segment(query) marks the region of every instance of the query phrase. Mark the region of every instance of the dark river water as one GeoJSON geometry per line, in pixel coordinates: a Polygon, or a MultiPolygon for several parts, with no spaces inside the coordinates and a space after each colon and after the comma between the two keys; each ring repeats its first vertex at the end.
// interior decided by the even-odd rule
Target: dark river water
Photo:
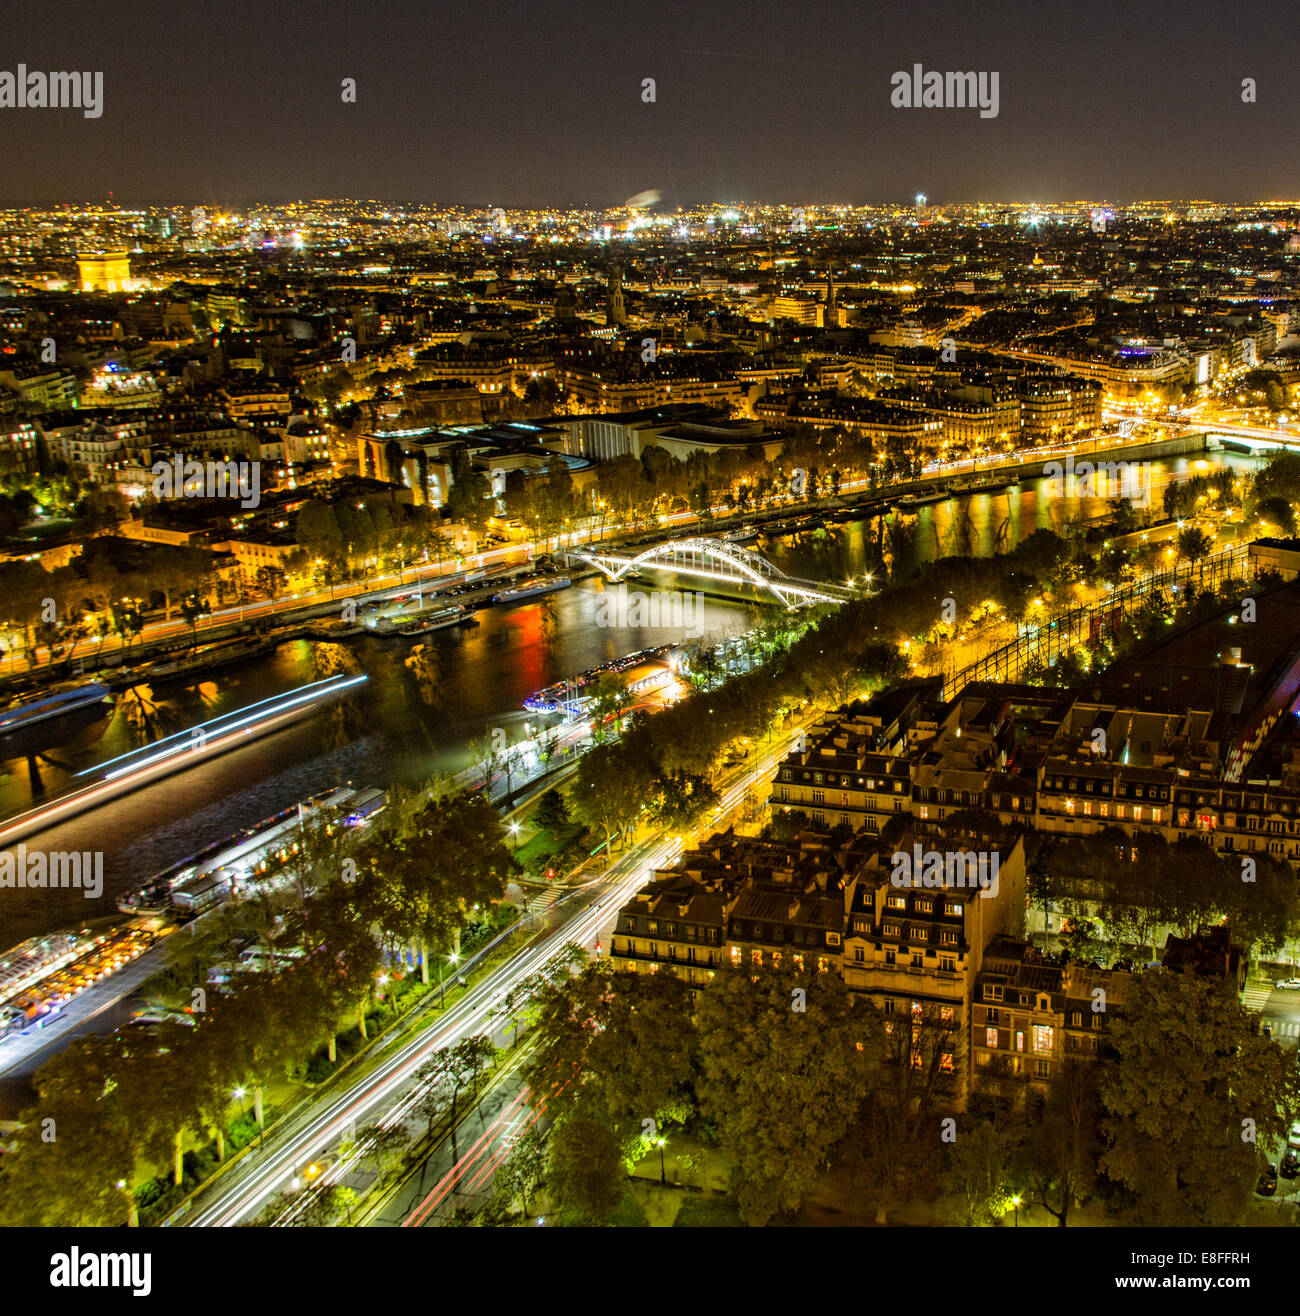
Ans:
{"type": "MultiPolygon", "coordinates": [[[[0,890],[0,946],[115,912],[112,899],[189,854],[308,796],[350,779],[357,786],[419,780],[467,765],[470,742],[502,727],[511,742],[524,737],[522,700],[536,689],[632,651],[682,639],[680,630],[601,626],[598,614],[602,583],[588,579],[573,588],[516,605],[481,610],[478,629],[444,631],[418,641],[364,637],[338,643],[289,642],[265,657],[219,671],[203,683],[158,682],[149,705],[122,695],[110,717],[50,745],[36,768],[49,795],[67,789],[74,774],[150,740],[337,672],[365,672],[368,682],[277,732],[26,840],[28,848],[104,852],[105,898],[91,902],[78,891],[0,890]],[[407,663],[419,642],[426,659],[416,670],[407,663]]],[[[750,544],[792,576],[832,580],[859,577],[882,557],[898,571],[951,552],[984,555],[1009,547],[1041,527],[1061,531],[1070,517],[1102,513],[1103,503],[1048,497],[1041,485],[1006,489],[928,506],[896,525],[872,519],[750,544]]],[[[706,639],[740,633],[753,623],[755,605],[711,596],[704,604],[698,627],[706,639]]],[[[33,803],[32,765],[21,757],[0,763],[0,815],[16,813],[33,803]]],[[[1208,464],[1189,457],[1152,465],[1152,496],[1157,505],[1169,479],[1208,464]]],[[[1247,459],[1217,458],[1243,470],[1254,466],[1247,459]]]]}

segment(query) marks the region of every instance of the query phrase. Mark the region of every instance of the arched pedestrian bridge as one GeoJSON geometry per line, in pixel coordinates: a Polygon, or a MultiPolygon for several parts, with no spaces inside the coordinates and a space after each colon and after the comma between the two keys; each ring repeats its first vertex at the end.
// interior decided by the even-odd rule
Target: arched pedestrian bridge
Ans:
{"type": "Polygon", "coordinates": [[[799,579],[786,575],[760,555],[737,544],[718,538],[697,537],[658,544],[635,555],[596,550],[569,553],[569,558],[596,566],[615,582],[643,569],[655,569],[723,584],[747,584],[789,609],[813,603],[841,603],[858,596],[854,590],[844,586],[799,579]]]}

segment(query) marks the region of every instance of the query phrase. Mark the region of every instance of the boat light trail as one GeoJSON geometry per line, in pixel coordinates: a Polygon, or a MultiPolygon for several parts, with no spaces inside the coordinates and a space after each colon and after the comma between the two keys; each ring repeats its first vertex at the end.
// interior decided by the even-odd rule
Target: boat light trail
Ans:
{"type": "MultiPolygon", "coordinates": [[[[105,768],[146,753],[170,742],[177,742],[168,753],[192,752],[196,736],[218,735],[296,705],[365,681],[367,677],[362,675],[348,678],[337,677],[301,686],[292,698],[279,695],[265,699],[150,743],[78,773],[78,777],[100,773],[105,768]],[[240,719],[227,726],[221,726],[229,719],[240,719]],[[255,714],[254,710],[266,708],[265,713],[255,714]]],[[[112,779],[127,769],[118,769],[104,775],[103,780],[112,779]]],[[[156,755],[135,766],[159,760],[166,755],[156,755]]]]}
{"type": "MultiPolygon", "coordinates": [[[[247,743],[250,738],[279,729],[318,702],[341,693],[369,679],[365,675],[332,678],[232,712],[109,761],[116,764],[133,755],[146,755],[134,763],[116,768],[98,781],[14,816],[0,824],[0,842],[11,841],[98,806],[129,791],[247,743]],[[152,752],[166,741],[179,742],[163,753],[152,752]]],[[[101,771],[108,763],[90,771],[101,771]]]]}

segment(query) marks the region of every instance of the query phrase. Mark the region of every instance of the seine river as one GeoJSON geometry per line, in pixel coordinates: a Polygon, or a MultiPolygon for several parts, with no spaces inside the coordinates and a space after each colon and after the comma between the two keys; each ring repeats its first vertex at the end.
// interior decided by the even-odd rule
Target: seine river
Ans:
{"type": "MultiPolygon", "coordinates": [[[[105,899],[91,902],[75,891],[0,890],[0,946],[114,912],[110,898],[140,885],[157,871],[308,796],[349,779],[357,786],[419,780],[467,765],[469,744],[500,726],[512,742],[524,736],[522,700],[532,691],[626,653],[683,638],[667,628],[604,628],[596,623],[602,583],[588,579],[566,591],[478,613],[478,629],[444,631],[418,641],[364,637],[337,644],[298,640],[197,684],[159,682],[147,725],[122,707],[66,744],[51,744],[37,765],[47,793],[60,792],[80,772],[152,739],[340,671],[364,672],[370,680],[343,699],[319,708],[285,729],[27,840],[28,847],[104,853],[105,899]],[[416,643],[423,643],[426,661],[418,672],[407,664],[416,643]]],[[[860,576],[883,557],[904,575],[913,564],[951,553],[985,555],[1010,547],[1041,527],[1060,531],[1071,516],[1100,514],[1105,505],[1050,497],[1041,483],[958,498],[923,508],[899,530],[877,519],[851,522],[792,537],[765,537],[751,545],[792,576],[836,580],[860,576]]],[[[699,625],[705,639],[737,634],[753,623],[754,605],[721,598],[706,600],[699,625]]],[[[31,765],[18,758],[0,764],[0,815],[15,813],[32,803],[31,765]]],[[[1197,457],[1152,464],[1150,485],[1156,506],[1169,479],[1209,466],[1197,457]]],[[[1215,458],[1249,470],[1252,460],[1215,458]]]]}

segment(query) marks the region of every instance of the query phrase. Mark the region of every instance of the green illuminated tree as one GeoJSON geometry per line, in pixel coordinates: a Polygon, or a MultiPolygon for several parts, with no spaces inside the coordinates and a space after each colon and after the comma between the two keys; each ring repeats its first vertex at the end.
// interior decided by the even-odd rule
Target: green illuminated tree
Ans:
{"type": "Polygon", "coordinates": [[[742,1219],[760,1227],[779,1212],[797,1208],[859,1109],[865,1072],[864,1054],[856,1049],[865,1032],[841,979],[837,975],[764,970],[756,979],[741,969],[725,969],[700,993],[696,1015],[702,1073],[697,1088],[703,1113],[717,1121],[720,1143],[734,1164],[734,1185],[742,1219]]]}
{"type": "Polygon", "coordinates": [[[580,1222],[591,1225],[605,1224],[618,1206],[626,1190],[622,1150],[618,1138],[603,1121],[570,1115],[558,1123],[551,1134],[546,1176],[547,1192],[558,1209],[571,1212],[580,1222]]]}
{"type": "Polygon", "coordinates": [[[556,1094],[547,1105],[561,1111],[582,1106],[589,1112],[601,1109],[625,1144],[641,1135],[645,1119],[684,1121],[693,1110],[692,1091],[697,1040],[691,1018],[690,992],[674,974],[616,974],[607,962],[597,962],[573,977],[564,977],[542,989],[537,999],[536,1048],[525,1071],[534,1092],[556,1094]]]}
{"type": "Polygon", "coordinates": [[[1106,1146],[1100,1161],[1105,1173],[1135,1193],[1137,1223],[1167,1225],[1233,1225],[1241,1222],[1249,1204],[1259,1165],[1258,1145],[1284,1137],[1300,1105],[1300,1081],[1292,1056],[1258,1033],[1229,983],[1167,971],[1136,975],[1125,994],[1123,1013],[1110,1024],[1114,1057],[1104,1061],[1099,1078],[1106,1146]]]}

